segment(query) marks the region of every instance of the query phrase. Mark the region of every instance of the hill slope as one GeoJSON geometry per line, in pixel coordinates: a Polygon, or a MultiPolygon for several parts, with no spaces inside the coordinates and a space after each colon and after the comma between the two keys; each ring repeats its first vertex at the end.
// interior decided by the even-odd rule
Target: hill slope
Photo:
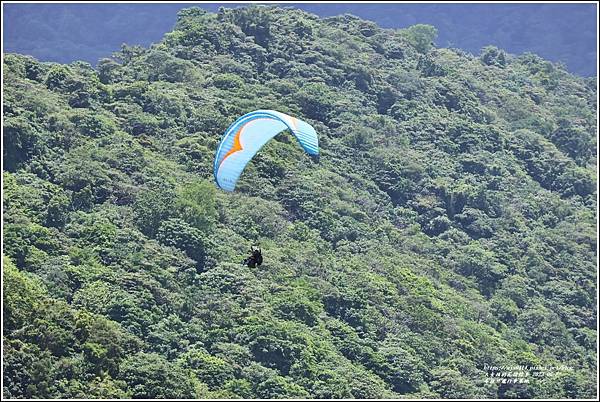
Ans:
{"type": "Polygon", "coordinates": [[[455,50],[431,48],[436,29],[419,25],[403,31],[387,30],[353,17],[320,18],[297,10],[253,7],[211,13],[192,8],[180,12],[176,28],[150,49],[124,47],[114,60],[104,59],[94,71],[87,63],[53,64],[18,55],[6,55],[4,67],[4,396],[37,398],[118,397],[160,398],[303,397],[319,398],[466,397],[592,398],[596,393],[596,86],[530,54],[513,59],[497,48],[488,48],[479,59],[455,50]],[[218,192],[212,182],[212,157],[222,133],[235,118],[254,109],[275,109],[308,120],[320,134],[322,158],[318,164],[308,158],[288,133],[270,142],[246,169],[235,193],[218,192]],[[492,383],[490,366],[566,366],[551,373],[530,369],[523,384],[492,383]],[[239,265],[254,241],[260,241],[266,261],[259,270],[239,265]]]}

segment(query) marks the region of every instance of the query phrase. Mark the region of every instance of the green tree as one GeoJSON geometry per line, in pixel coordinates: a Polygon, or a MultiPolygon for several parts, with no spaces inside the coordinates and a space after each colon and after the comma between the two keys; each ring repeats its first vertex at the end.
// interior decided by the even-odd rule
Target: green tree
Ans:
{"type": "Polygon", "coordinates": [[[136,398],[157,399],[162,398],[191,399],[196,397],[195,391],[196,385],[187,372],[173,363],[166,360],[157,354],[139,352],[139,353],[131,355],[120,364],[118,378],[126,383],[128,389],[131,393],[131,397],[136,398]]]}
{"type": "Polygon", "coordinates": [[[210,231],[216,222],[217,217],[216,202],[215,197],[216,191],[214,185],[206,181],[199,181],[182,187],[177,191],[177,195],[175,199],[175,209],[180,217],[192,226],[206,233],[210,231]]]}
{"type": "Polygon", "coordinates": [[[437,29],[431,25],[421,24],[417,24],[410,27],[403,31],[404,35],[409,43],[420,53],[426,53],[434,46],[434,42],[437,36],[437,29]]]}

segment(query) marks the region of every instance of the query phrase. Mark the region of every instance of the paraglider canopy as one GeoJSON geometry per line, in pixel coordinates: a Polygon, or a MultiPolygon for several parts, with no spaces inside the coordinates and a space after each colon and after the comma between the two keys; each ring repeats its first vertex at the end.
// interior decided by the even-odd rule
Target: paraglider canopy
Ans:
{"type": "Polygon", "coordinates": [[[279,133],[285,130],[290,130],[303,148],[309,155],[318,156],[319,150],[317,133],[311,125],[299,119],[277,111],[269,110],[258,110],[246,114],[239,118],[227,129],[217,149],[214,164],[214,175],[217,185],[225,191],[233,191],[238,180],[245,167],[263,145],[279,133]]]}

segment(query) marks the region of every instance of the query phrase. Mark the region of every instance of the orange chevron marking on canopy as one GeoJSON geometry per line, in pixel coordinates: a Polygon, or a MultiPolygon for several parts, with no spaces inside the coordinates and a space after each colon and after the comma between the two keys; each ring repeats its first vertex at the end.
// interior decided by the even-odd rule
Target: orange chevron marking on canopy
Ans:
{"type": "Polygon", "coordinates": [[[237,132],[234,137],[234,142],[232,148],[226,153],[221,162],[220,165],[232,154],[239,151],[243,150],[243,149],[240,142],[240,136],[242,131],[245,124],[237,131],[237,132]]]}
{"type": "Polygon", "coordinates": [[[258,119],[251,120],[245,123],[241,126],[237,132],[234,137],[234,142],[232,147],[225,155],[221,161],[219,165],[219,166],[222,165],[225,160],[226,159],[231,155],[236,152],[244,150],[243,149],[243,148],[240,141],[240,137],[244,128],[250,123],[257,120],[270,120],[267,118],[256,118],[258,119]]]}

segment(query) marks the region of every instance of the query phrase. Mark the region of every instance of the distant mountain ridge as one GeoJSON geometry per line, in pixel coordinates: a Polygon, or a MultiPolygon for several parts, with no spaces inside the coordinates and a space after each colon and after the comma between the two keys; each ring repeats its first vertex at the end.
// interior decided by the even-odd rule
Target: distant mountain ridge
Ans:
{"type": "MultiPolygon", "coordinates": [[[[484,46],[494,45],[514,54],[531,52],[552,61],[565,63],[571,72],[585,76],[596,76],[596,5],[592,4],[351,4],[281,4],[286,7],[297,7],[322,16],[330,16],[348,13],[372,20],[385,28],[404,28],[418,23],[434,25],[439,30],[438,45],[442,47],[458,47],[477,55],[484,46]]],[[[32,55],[38,59],[66,63],[77,60],[83,60],[95,65],[99,59],[119,50],[122,43],[148,45],[159,40],[165,32],[170,31],[176,21],[174,16],[179,9],[190,6],[183,4],[73,4],[67,5],[49,4],[5,4],[4,9],[5,51],[32,55]]],[[[220,4],[199,4],[199,6],[214,12],[220,4]]]]}

